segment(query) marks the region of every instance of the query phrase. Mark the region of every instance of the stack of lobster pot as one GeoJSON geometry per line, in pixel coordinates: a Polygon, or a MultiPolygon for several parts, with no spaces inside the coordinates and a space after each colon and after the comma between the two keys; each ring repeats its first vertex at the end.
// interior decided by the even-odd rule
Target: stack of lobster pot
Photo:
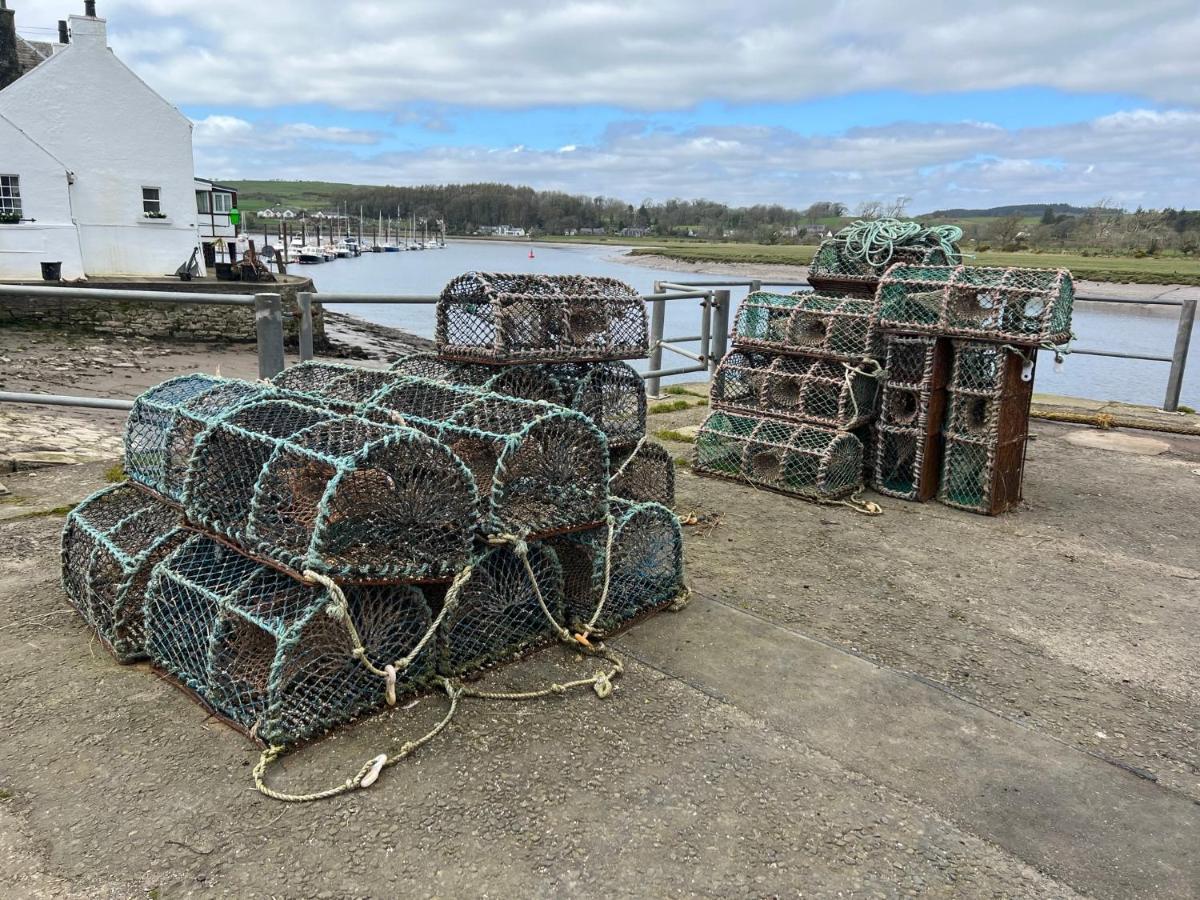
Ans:
{"type": "Polygon", "coordinates": [[[881,415],[877,426],[874,485],[881,493],[922,502],[933,497],[950,506],[989,515],[1001,514],[1021,501],[1028,419],[1038,347],[1053,348],[1070,341],[1074,293],[1071,275],[1066,269],[1048,269],[919,265],[899,263],[888,269],[877,290],[881,329],[884,333],[886,374],[881,415]]]}
{"type": "Polygon", "coordinates": [[[877,259],[870,247],[854,240],[861,223],[824,242],[816,253],[808,278],[813,290],[787,294],[752,292],[738,309],[732,336],[734,348],[721,363],[712,382],[710,415],[701,428],[696,445],[695,471],[725,477],[812,499],[838,500],[855,494],[869,477],[871,425],[876,416],[882,367],[875,290],[892,257],[923,263],[942,261],[947,253],[945,235],[910,223],[891,223],[904,229],[887,260],[877,259]]]}
{"type": "MultiPolygon", "coordinates": [[[[216,714],[260,741],[282,746],[305,740],[405,695],[427,689],[436,677],[463,675],[547,645],[570,628],[601,635],[674,601],[684,592],[680,524],[666,506],[611,498],[609,445],[601,428],[579,410],[442,379],[311,362],[286,371],[269,385],[192,374],[167,381],[137,398],[126,427],[126,481],[94,494],[71,513],[63,533],[63,585],[69,600],[122,663],[146,658],[216,714]]],[[[638,295],[613,289],[593,320],[573,311],[573,299],[551,291],[516,317],[502,300],[493,309],[499,357],[515,334],[524,360],[592,367],[645,346],[645,318],[638,295]]]]}

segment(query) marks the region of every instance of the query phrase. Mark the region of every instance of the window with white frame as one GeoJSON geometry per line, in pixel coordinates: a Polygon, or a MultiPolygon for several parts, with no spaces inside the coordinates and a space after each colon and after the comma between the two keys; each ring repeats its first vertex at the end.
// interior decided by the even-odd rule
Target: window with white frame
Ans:
{"type": "Polygon", "coordinates": [[[232,208],[232,194],[218,192],[214,192],[212,196],[213,202],[213,211],[216,213],[229,213],[232,208]]]}
{"type": "Polygon", "coordinates": [[[19,184],[19,175],[0,175],[0,218],[11,220],[21,218],[22,212],[21,198],[19,184]]]}
{"type": "Polygon", "coordinates": [[[156,187],[142,187],[142,193],[143,211],[146,216],[157,217],[162,216],[160,189],[156,187]]]}
{"type": "Polygon", "coordinates": [[[197,212],[207,215],[210,211],[210,193],[206,191],[196,191],[197,205],[197,212]]]}

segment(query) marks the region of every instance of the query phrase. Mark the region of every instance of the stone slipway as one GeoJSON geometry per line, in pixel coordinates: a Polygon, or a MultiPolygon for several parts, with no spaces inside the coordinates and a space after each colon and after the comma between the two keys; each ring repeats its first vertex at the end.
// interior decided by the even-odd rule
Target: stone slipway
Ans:
{"type": "Polygon", "coordinates": [[[619,641],[620,648],[651,666],[727,703],[904,795],[918,798],[956,823],[1079,890],[1103,896],[1192,897],[1200,890],[1200,804],[1163,788],[1124,767],[1076,749],[974,705],[925,680],[875,664],[718,602],[698,597],[683,617],[653,619],[619,641]]]}

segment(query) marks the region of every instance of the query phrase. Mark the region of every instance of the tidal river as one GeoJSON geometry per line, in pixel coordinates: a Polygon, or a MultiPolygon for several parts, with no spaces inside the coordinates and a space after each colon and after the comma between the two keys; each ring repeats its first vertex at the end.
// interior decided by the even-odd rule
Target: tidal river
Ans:
{"type": "MultiPolygon", "coordinates": [[[[601,275],[622,279],[644,294],[650,292],[655,280],[682,280],[724,277],[719,275],[651,268],[621,261],[622,248],[598,245],[534,245],[534,258],[530,260],[527,242],[450,241],[443,250],[371,254],[291,270],[312,277],[319,292],[402,294],[437,294],[452,277],[469,270],[601,275]]],[[[1054,371],[1053,357],[1042,352],[1037,373],[1038,392],[1156,405],[1162,405],[1169,366],[1165,363],[1070,355],[1059,373],[1054,371]]],[[[1081,304],[1075,308],[1074,327],[1079,347],[1170,357],[1176,333],[1177,309],[1081,304]]],[[[432,338],[434,327],[433,306],[395,305],[348,305],[335,308],[368,320],[432,338]]],[[[666,337],[699,334],[699,301],[673,301],[667,304],[666,337]]],[[[1200,408],[1200,347],[1193,350],[1191,367],[1185,379],[1181,403],[1200,408]]],[[[688,365],[690,360],[664,351],[664,368],[688,365]]],[[[746,288],[733,288],[734,305],[746,294],[746,288]]],[[[694,374],[664,380],[694,380],[702,377],[694,374]]],[[[646,369],[642,362],[633,362],[638,369],[646,369]]],[[[723,276],[742,280],[750,276],[723,276]]]]}

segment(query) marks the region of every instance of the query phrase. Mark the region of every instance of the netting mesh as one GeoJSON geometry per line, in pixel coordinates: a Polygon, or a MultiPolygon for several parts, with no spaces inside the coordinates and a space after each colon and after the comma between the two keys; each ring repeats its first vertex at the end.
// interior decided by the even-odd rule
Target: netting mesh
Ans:
{"type": "Polygon", "coordinates": [[[145,392],[136,399],[125,428],[125,468],[131,479],[177,502],[182,500],[184,482],[196,438],[208,425],[241,404],[271,395],[272,389],[248,382],[197,374],[191,374],[171,379],[145,392]]]}
{"type": "MultiPolygon", "coordinates": [[[[222,714],[257,737],[271,743],[291,743],[314,735],[384,704],[384,683],[356,658],[346,624],[328,613],[332,599],[325,588],[311,586],[245,557],[203,535],[194,535],[155,569],[146,598],[147,646],[153,660],[222,714]]],[[[430,611],[422,592],[413,586],[348,586],[345,590],[348,611],[369,659],[384,664],[410,653],[431,625],[430,611]]],[[[396,692],[404,694],[423,686],[432,668],[432,654],[426,649],[398,675],[396,692]]]]}
{"type": "Polygon", "coordinates": [[[508,547],[495,547],[475,563],[470,577],[462,589],[457,602],[440,624],[437,641],[437,669],[443,675],[456,675],[510,659],[532,646],[554,639],[553,627],[538,599],[538,589],[550,615],[561,623],[563,612],[563,583],[562,570],[555,556],[535,544],[528,547],[528,561],[537,585],[519,556],[508,547]]]}
{"type": "Polygon", "coordinates": [[[185,508],[193,521],[297,572],[308,569],[355,580],[437,579],[450,577],[469,559],[472,524],[480,517],[478,496],[470,471],[445,446],[418,431],[330,413],[288,401],[270,400],[246,405],[210,427],[199,439],[185,493],[185,508]]]}
{"type": "Polygon", "coordinates": [[[436,338],[439,354],[445,358],[499,362],[580,361],[645,357],[648,352],[647,318],[643,301],[631,287],[615,279],[581,276],[469,272],[450,281],[438,300],[436,338]]]}
{"type": "Polygon", "coordinates": [[[962,266],[916,266],[899,264],[890,269],[879,283],[878,295],[882,328],[973,337],[991,340],[1033,344],[1060,344],[1069,341],[1074,294],[1071,275],[1066,269],[1047,269],[962,266]]]}
{"type": "Polygon", "coordinates": [[[853,434],[815,426],[797,425],[773,419],[748,417],[717,411],[710,414],[701,427],[696,442],[694,470],[747,482],[798,496],[832,500],[850,496],[862,488],[863,450],[861,442],[853,434]]]}
{"type": "Polygon", "coordinates": [[[622,448],[636,443],[645,433],[647,405],[644,383],[633,367],[621,361],[590,363],[530,364],[498,367],[472,363],[458,363],[441,360],[430,354],[418,354],[398,360],[391,369],[398,374],[411,374],[448,384],[472,386],[506,396],[566,406],[584,414],[604,433],[610,448],[622,448]]]}
{"type": "Polygon", "coordinates": [[[609,496],[635,503],[652,501],[673,509],[675,502],[675,470],[674,461],[665,447],[653,441],[647,440],[634,448],[613,453],[611,460],[612,472],[609,485],[609,496]]]}
{"type": "Polygon", "coordinates": [[[604,436],[582,414],[548,405],[415,378],[400,378],[363,409],[374,418],[395,415],[443,442],[471,471],[483,503],[479,523],[485,531],[540,535],[602,521],[607,511],[608,454],[604,436]]]}
{"type": "Polygon", "coordinates": [[[849,430],[869,421],[875,416],[879,378],[856,367],[837,361],[796,356],[785,356],[753,351],[733,351],[723,359],[712,381],[711,400],[712,407],[755,415],[765,415],[849,430]]]}
{"type": "Polygon", "coordinates": [[[353,405],[367,400],[377,391],[388,384],[392,377],[390,371],[369,369],[339,363],[307,361],[287,368],[271,380],[279,388],[304,393],[323,399],[353,405]]]}
{"type": "Polygon", "coordinates": [[[733,331],[733,343],[740,349],[758,349],[793,355],[814,356],[853,362],[876,357],[878,350],[874,300],[847,294],[803,292],[789,295],[756,292],[749,295],[739,307],[733,331]]]}
{"type": "Polygon", "coordinates": [[[131,662],[145,657],[143,606],[145,587],[155,565],[185,539],[179,511],[125,482],[103,489],[84,500],[70,512],[63,530],[61,547],[63,587],[69,601],[119,661],[131,662]]]}
{"type": "MultiPolygon", "coordinates": [[[[678,520],[670,510],[658,503],[614,503],[614,525],[609,589],[595,627],[601,634],[609,634],[636,618],[678,598],[684,592],[682,532],[678,520]]],[[[553,550],[562,569],[567,619],[572,628],[581,629],[590,622],[604,594],[604,556],[608,538],[608,527],[600,527],[549,539],[544,545],[553,550]]]]}
{"type": "Polygon", "coordinates": [[[1002,513],[1020,501],[1036,351],[985,342],[959,339],[951,342],[953,355],[945,425],[945,445],[938,499],[949,506],[992,515],[1002,513]]]}
{"type": "Polygon", "coordinates": [[[860,253],[836,236],[825,240],[820,244],[809,267],[808,281],[819,289],[854,289],[855,283],[861,284],[864,290],[872,290],[890,266],[900,262],[926,266],[941,266],[958,264],[962,256],[955,257],[956,246],[947,253],[947,247],[938,244],[894,247],[889,255],[871,258],[860,253]]]}

